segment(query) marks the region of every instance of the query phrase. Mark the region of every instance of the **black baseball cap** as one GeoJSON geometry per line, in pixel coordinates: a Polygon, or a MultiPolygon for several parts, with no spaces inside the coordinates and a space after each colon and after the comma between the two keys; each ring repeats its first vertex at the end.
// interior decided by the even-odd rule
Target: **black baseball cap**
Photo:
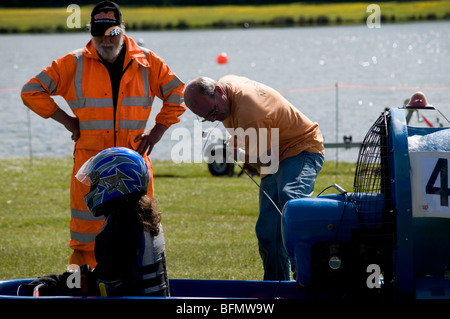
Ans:
{"type": "Polygon", "coordinates": [[[95,6],[91,14],[91,35],[96,36],[112,36],[119,35],[122,31],[121,26],[122,18],[119,6],[115,3],[111,1],[102,1],[95,6]]]}

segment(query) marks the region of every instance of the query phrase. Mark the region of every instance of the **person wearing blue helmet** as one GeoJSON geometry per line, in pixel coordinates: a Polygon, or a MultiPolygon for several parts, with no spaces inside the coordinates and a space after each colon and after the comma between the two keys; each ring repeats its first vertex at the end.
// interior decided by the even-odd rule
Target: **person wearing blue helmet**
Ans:
{"type": "Polygon", "coordinates": [[[165,246],[165,240],[161,222],[161,215],[156,209],[154,199],[147,195],[149,176],[145,161],[138,153],[128,148],[115,147],[104,150],[93,157],[84,164],[76,175],[77,179],[90,187],[90,191],[86,194],[84,199],[90,211],[95,217],[105,216],[106,220],[100,232],[96,237],[95,254],[98,263],[94,270],[87,265],[80,266],[77,270],[84,279],[84,284],[74,288],[70,279],[74,273],[72,269],[60,275],[49,275],[38,278],[31,283],[30,287],[41,285],[42,294],[51,294],[57,291],[72,295],[143,296],[169,296],[169,284],[166,267],[165,246]]]}

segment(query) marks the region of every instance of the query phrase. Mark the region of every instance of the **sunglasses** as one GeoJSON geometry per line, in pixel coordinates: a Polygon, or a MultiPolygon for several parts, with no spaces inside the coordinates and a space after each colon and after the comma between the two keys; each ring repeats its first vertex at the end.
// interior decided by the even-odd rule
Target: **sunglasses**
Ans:
{"type": "Polygon", "coordinates": [[[211,117],[215,116],[218,112],[218,110],[216,106],[215,105],[215,109],[211,110],[202,120],[201,118],[201,122],[205,122],[209,120],[211,117]]]}
{"type": "Polygon", "coordinates": [[[209,119],[216,115],[219,111],[217,107],[216,95],[214,93],[214,100],[215,102],[214,109],[212,110],[202,118],[201,119],[200,121],[203,122],[209,121],[209,119]]]}

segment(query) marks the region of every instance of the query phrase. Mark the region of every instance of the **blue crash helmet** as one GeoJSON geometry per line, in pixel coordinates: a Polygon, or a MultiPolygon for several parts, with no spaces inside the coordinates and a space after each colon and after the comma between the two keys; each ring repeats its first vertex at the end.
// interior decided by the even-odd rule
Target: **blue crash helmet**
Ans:
{"type": "Polygon", "coordinates": [[[102,151],[95,156],[89,159],[80,169],[76,175],[76,178],[85,185],[90,186],[90,190],[84,197],[86,205],[92,214],[97,217],[103,215],[102,208],[103,204],[115,198],[126,195],[139,192],[146,193],[148,188],[149,180],[149,174],[147,166],[143,158],[136,152],[130,149],[121,147],[114,147],[102,151]]]}

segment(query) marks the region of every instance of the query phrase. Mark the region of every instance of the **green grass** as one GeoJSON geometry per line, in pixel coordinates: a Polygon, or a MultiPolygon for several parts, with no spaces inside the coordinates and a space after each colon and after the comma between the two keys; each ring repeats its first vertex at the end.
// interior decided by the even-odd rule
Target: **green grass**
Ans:
{"type": "MultiPolygon", "coordinates": [[[[168,272],[171,278],[226,279],[261,280],[263,275],[254,228],[258,213],[258,187],[247,177],[213,177],[209,172],[206,164],[179,164],[158,161],[153,163],[155,182],[155,196],[163,216],[162,223],[165,231],[168,272]]],[[[69,204],[69,181],[72,168],[72,158],[50,158],[32,159],[0,159],[0,178],[2,182],[0,192],[0,280],[19,278],[30,278],[52,273],[61,273],[66,269],[71,251],[68,246],[70,213],[69,204]]],[[[352,189],[355,164],[327,162],[319,176],[316,183],[316,194],[334,183],[338,183],[348,190],[352,189]]]]}
{"type": "MultiPolygon", "coordinates": [[[[242,5],[183,7],[139,7],[122,5],[121,8],[124,20],[129,30],[147,30],[181,28],[241,27],[244,22],[249,22],[251,26],[269,26],[330,24],[343,23],[347,24],[364,23],[369,15],[366,11],[370,2],[335,3],[319,4],[300,3],[258,6],[242,5]]],[[[89,21],[93,6],[81,6],[81,29],[67,29],[66,22],[71,13],[66,11],[66,7],[52,8],[0,8],[0,32],[54,32],[81,31],[89,21]]],[[[450,19],[450,1],[440,0],[442,1],[379,2],[383,21],[392,22],[445,19],[450,19]]]]}

